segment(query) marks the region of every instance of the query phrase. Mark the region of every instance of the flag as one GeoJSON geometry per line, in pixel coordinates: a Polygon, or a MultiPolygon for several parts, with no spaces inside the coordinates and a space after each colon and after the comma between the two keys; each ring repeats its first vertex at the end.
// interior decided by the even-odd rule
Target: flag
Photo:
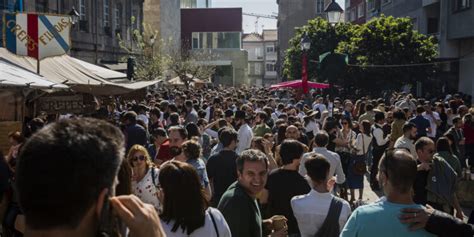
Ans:
{"type": "Polygon", "coordinates": [[[4,47],[11,52],[18,55],[32,57],[39,60],[44,58],[66,54],[70,49],[70,31],[72,24],[70,16],[54,16],[42,14],[24,13],[5,13],[4,18],[3,30],[5,38],[4,43],[4,47]]]}

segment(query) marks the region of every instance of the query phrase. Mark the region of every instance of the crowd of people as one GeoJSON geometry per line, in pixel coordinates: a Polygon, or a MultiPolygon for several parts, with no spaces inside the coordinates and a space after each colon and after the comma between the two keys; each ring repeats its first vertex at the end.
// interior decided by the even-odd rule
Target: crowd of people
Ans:
{"type": "Polygon", "coordinates": [[[474,165],[474,108],[458,94],[437,98],[417,98],[407,93],[391,93],[382,98],[361,97],[356,99],[323,96],[317,90],[299,99],[294,91],[277,92],[254,88],[222,88],[187,90],[157,90],[138,101],[125,101],[115,98],[98,102],[95,113],[87,116],[67,114],[56,121],[49,121],[47,114],[42,113],[27,124],[24,131],[8,133],[12,147],[0,164],[2,200],[0,215],[3,219],[3,234],[7,236],[192,236],[280,237],[317,236],[391,236],[473,236],[472,213],[464,213],[456,194],[461,180],[470,178],[474,165]],[[364,201],[364,185],[367,181],[380,198],[371,204],[364,201]]]}

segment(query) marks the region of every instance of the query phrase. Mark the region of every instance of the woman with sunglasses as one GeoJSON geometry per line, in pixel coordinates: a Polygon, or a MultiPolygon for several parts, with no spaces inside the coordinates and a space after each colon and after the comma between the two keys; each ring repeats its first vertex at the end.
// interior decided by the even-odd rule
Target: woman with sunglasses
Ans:
{"type": "Polygon", "coordinates": [[[158,211],[160,207],[160,203],[158,197],[158,189],[156,188],[158,185],[158,178],[159,170],[155,166],[146,148],[140,145],[135,145],[130,148],[127,156],[127,160],[132,168],[132,188],[133,194],[140,198],[140,200],[144,202],[153,205],[158,211]]]}
{"type": "Polygon", "coordinates": [[[172,160],[164,164],[159,175],[160,191],[160,197],[163,202],[163,211],[160,217],[164,231],[168,237],[230,237],[231,235],[229,227],[221,212],[217,209],[210,207],[197,172],[191,165],[176,160],[172,160]]]}
{"type": "MultiPolygon", "coordinates": [[[[338,138],[348,143],[345,145],[336,145],[336,153],[338,153],[340,157],[343,170],[346,175],[348,174],[348,168],[350,161],[351,157],[351,153],[354,149],[353,150],[353,145],[356,137],[356,133],[352,129],[352,123],[350,117],[341,117],[341,123],[342,127],[338,134],[338,138]]],[[[342,183],[344,184],[339,185],[341,189],[341,198],[347,199],[347,183],[342,183]]]]}

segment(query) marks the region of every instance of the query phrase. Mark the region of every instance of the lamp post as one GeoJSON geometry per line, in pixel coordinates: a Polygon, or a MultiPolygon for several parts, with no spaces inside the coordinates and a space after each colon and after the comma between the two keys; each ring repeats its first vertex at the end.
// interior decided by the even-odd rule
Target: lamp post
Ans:
{"type": "Polygon", "coordinates": [[[73,6],[70,12],[69,11],[69,16],[70,16],[72,21],[72,25],[75,25],[78,21],[80,15],[79,14],[76,10],[74,6],[73,6]]]}
{"type": "Polygon", "coordinates": [[[332,2],[327,5],[324,11],[327,15],[327,19],[329,23],[333,26],[335,26],[340,20],[341,15],[343,12],[343,10],[338,3],[334,0],[332,0],[332,2]]]}
{"type": "Polygon", "coordinates": [[[300,46],[303,53],[302,64],[302,81],[303,93],[306,94],[308,93],[308,81],[307,62],[307,55],[309,50],[311,46],[311,40],[306,32],[305,32],[300,42],[300,46]]]}
{"type": "MultiPolygon", "coordinates": [[[[337,23],[339,23],[343,10],[338,3],[334,0],[332,0],[332,2],[327,5],[324,11],[327,15],[327,19],[329,23],[330,23],[334,31],[334,35],[335,33],[335,27],[337,23]]],[[[335,89],[334,85],[332,85],[330,91],[333,93],[331,94],[335,94],[335,89]]],[[[333,42],[336,44],[335,45],[332,50],[332,53],[334,53],[334,50],[337,45],[338,42],[333,42]]],[[[332,113],[332,108],[331,110],[331,115],[332,113]]]]}
{"type": "Polygon", "coordinates": [[[156,40],[156,34],[152,34],[154,35],[150,36],[150,41],[149,41],[151,48],[151,55],[153,59],[154,56],[154,47],[156,40]]]}

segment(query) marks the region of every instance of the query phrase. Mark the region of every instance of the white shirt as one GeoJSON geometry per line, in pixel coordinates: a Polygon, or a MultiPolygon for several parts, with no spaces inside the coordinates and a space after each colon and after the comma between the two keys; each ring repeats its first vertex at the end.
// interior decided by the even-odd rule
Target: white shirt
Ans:
{"type": "Polygon", "coordinates": [[[277,110],[271,114],[271,118],[275,121],[279,119],[277,118],[283,113],[281,111],[277,110]]]}
{"type": "MultiPolygon", "coordinates": [[[[342,168],[340,157],[337,153],[328,150],[325,148],[317,147],[313,149],[313,152],[319,154],[323,156],[328,160],[330,164],[330,168],[329,175],[332,176],[336,175],[336,183],[340,184],[344,183],[346,178],[342,168]]],[[[304,165],[300,165],[299,168],[299,173],[303,176],[307,175],[307,171],[304,165]]],[[[302,159],[300,163],[304,164],[307,159],[311,156],[312,152],[303,155],[302,159]]]]}
{"type": "Polygon", "coordinates": [[[253,133],[251,127],[246,123],[242,125],[241,125],[238,131],[238,142],[236,150],[236,153],[239,155],[245,150],[249,148],[250,148],[252,139],[253,139],[253,133]]]}
{"type": "Polygon", "coordinates": [[[213,138],[218,138],[218,132],[215,131],[209,128],[210,129],[206,129],[204,132],[213,138]]]}
{"type": "Polygon", "coordinates": [[[325,104],[319,103],[315,104],[314,103],[313,110],[314,111],[315,111],[319,109],[319,110],[321,113],[327,110],[325,104]]]}
{"type": "Polygon", "coordinates": [[[436,133],[437,127],[436,121],[440,121],[440,117],[438,113],[433,111],[432,114],[433,116],[430,115],[425,112],[422,113],[422,116],[430,122],[431,132],[426,134],[428,135],[427,136],[431,138],[435,138],[436,137],[436,133]]]}
{"type": "Polygon", "coordinates": [[[134,181],[132,181],[132,186],[133,194],[139,198],[139,199],[145,203],[153,205],[155,209],[159,210],[160,204],[157,194],[157,189],[155,185],[158,185],[159,181],[158,182],[159,170],[156,168],[154,168],[154,175],[153,180],[154,178],[155,182],[153,182],[152,177],[152,169],[148,169],[148,171],[146,175],[138,182],[134,181]]]}
{"type": "MultiPolygon", "coordinates": [[[[333,196],[331,193],[320,193],[312,189],[308,194],[293,197],[291,201],[291,206],[295,217],[297,221],[300,232],[302,237],[311,237],[315,235],[324,222],[328,212],[333,196]]],[[[339,218],[339,226],[340,230],[342,230],[351,213],[350,205],[347,201],[343,201],[343,204],[339,218]]]]}
{"type": "Polygon", "coordinates": [[[314,121],[310,121],[305,127],[305,132],[307,133],[312,131],[315,137],[320,131],[319,124],[314,121]]]}
{"type": "Polygon", "coordinates": [[[406,136],[402,136],[397,139],[394,145],[394,148],[401,148],[408,149],[413,157],[414,158],[416,159],[417,157],[416,149],[415,148],[414,141],[405,137],[406,136]]]}
{"type": "Polygon", "coordinates": [[[211,207],[209,207],[206,211],[205,215],[205,219],[204,226],[200,227],[201,228],[195,230],[189,235],[180,228],[178,228],[175,233],[171,231],[174,224],[174,220],[167,223],[161,219],[160,220],[164,231],[168,237],[217,237],[216,231],[210,215],[208,211],[211,211],[213,216],[216,223],[217,230],[219,231],[219,237],[231,237],[230,229],[228,225],[223,216],[219,210],[211,207]]]}
{"type": "Polygon", "coordinates": [[[138,114],[137,116],[137,120],[142,120],[147,126],[149,122],[148,116],[147,118],[147,115],[143,114],[142,114],[138,114]]]}
{"type": "MultiPolygon", "coordinates": [[[[373,125],[374,129],[373,131],[373,135],[378,146],[382,146],[386,144],[389,142],[389,138],[388,136],[384,138],[383,130],[380,128],[373,125]]],[[[381,127],[384,125],[376,124],[381,127]]]]}
{"type": "Polygon", "coordinates": [[[372,137],[365,134],[359,133],[356,138],[355,144],[354,145],[357,151],[356,155],[364,155],[368,152],[372,139],[372,137]]]}

